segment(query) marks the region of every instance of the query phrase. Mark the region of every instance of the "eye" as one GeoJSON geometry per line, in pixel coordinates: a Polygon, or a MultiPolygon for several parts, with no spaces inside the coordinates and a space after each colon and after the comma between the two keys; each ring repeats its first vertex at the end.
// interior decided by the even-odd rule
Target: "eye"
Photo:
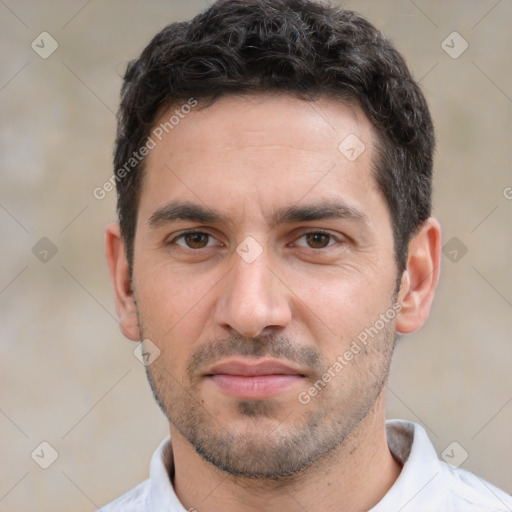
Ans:
{"type": "Polygon", "coordinates": [[[195,250],[213,246],[220,245],[210,234],[204,232],[196,231],[188,231],[182,233],[174,238],[168,243],[174,244],[190,249],[195,249],[195,250]]]}
{"type": "Polygon", "coordinates": [[[308,247],[314,249],[322,249],[334,245],[337,241],[334,236],[328,233],[321,231],[313,231],[315,232],[310,232],[303,235],[298,239],[297,245],[303,247],[308,247]],[[304,240],[305,243],[301,243],[300,240],[304,240]]]}

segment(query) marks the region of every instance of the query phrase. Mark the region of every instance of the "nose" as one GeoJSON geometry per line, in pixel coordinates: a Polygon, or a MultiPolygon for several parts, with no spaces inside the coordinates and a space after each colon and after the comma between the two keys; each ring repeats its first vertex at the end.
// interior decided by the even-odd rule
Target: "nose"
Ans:
{"type": "Polygon", "coordinates": [[[276,331],[282,330],[290,323],[292,316],[290,301],[291,292],[280,279],[277,273],[270,268],[268,259],[264,251],[255,261],[248,262],[235,253],[233,257],[233,267],[223,280],[219,298],[216,305],[215,320],[218,325],[229,331],[234,331],[246,337],[254,337],[276,331]]]}

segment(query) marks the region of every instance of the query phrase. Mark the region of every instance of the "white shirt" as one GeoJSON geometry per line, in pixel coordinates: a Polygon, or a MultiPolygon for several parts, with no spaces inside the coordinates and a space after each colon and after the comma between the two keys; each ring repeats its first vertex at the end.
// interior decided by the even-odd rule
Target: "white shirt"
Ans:
{"type": "MultiPolygon", "coordinates": [[[[489,512],[512,512],[512,497],[474,474],[440,461],[424,429],[418,424],[401,420],[388,420],[386,424],[388,444],[392,453],[403,465],[400,475],[388,492],[376,506],[368,512],[489,512]]],[[[102,512],[188,512],[180,502],[175,493],[169,478],[168,469],[172,464],[172,450],[169,438],[162,442],[153,455],[150,467],[150,478],[138,485],[110,504],[101,508],[102,512]]]]}

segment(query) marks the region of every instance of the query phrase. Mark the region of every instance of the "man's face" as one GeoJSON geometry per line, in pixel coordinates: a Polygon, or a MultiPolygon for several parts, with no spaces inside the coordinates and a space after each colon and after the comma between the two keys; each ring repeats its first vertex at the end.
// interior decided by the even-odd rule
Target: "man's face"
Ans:
{"type": "Polygon", "coordinates": [[[285,96],[260,95],[222,98],[208,108],[191,111],[147,156],[135,237],[133,279],[141,336],[159,347],[160,354],[147,369],[153,391],[170,422],[204,458],[233,475],[278,477],[295,473],[341,444],[382,400],[395,334],[392,307],[395,297],[396,270],[390,214],[370,170],[375,159],[374,133],[362,111],[329,99],[307,102],[285,96]],[[369,328],[366,343],[353,344],[369,328]]]}

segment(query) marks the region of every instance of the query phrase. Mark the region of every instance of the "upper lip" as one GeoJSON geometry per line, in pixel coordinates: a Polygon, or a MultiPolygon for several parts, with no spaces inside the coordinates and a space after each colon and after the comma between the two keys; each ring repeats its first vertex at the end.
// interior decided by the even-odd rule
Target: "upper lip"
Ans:
{"type": "Polygon", "coordinates": [[[228,375],[247,376],[278,375],[304,375],[300,370],[275,359],[255,362],[249,360],[233,359],[213,365],[204,375],[226,374],[228,375]]]}

